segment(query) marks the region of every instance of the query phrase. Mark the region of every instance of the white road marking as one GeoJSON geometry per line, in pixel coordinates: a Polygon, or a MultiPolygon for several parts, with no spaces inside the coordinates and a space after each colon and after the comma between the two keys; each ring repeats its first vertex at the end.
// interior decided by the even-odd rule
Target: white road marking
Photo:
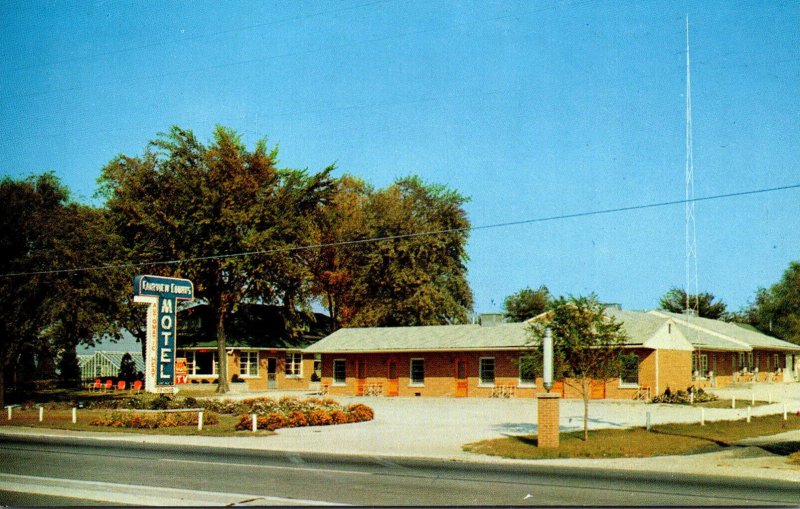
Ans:
{"type": "Polygon", "coordinates": [[[261,468],[264,469],[287,470],[315,472],[315,473],[324,472],[338,474],[342,474],[365,475],[369,476],[374,475],[370,472],[366,472],[338,469],[331,469],[293,466],[266,465],[252,464],[242,464],[222,462],[177,459],[167,458],[163,458],[158,461],[167,462],[188,463],[206,465],[213,465],[233,467],[261,468]]]}
{"type": "Polygon", "coordinates": [[[5,491],[83,499],[132,505],[177,506],[204,506],[257,505],[346,505],[325,501],[288,498],[247,494],[202,491],[139,485],[33,476],[0,473],[0,490],[5,491]]]}

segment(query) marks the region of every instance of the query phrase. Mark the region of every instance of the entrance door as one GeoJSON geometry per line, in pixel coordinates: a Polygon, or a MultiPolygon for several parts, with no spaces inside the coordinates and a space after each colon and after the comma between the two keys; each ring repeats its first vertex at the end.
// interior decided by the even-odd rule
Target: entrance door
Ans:
{"type": "Polygon", "coordinates": [[[605,381],[598,381],[592,380],[590,383],[590,399],[605,399],[605,381]]]}
{"type": "Polygon", "coordinates": [[[357,360],[356,392],[356,396],[363,396],[365,392],[366,378],[367,378],[366,371],[366,360],[357,360]]]}
{"type": "Polygon", "coordinates": [[[455,377],[455,397],[467,397],[468,395],[467,361],[462,359],[457,359],[455,364],[456,368],[455,377]]]}
{"type": "Polygon", "coordinates": [[[267,378],[268,382],[267,389],[277,389],[277,358],[273,357],[268,357],[267,362],[267,378]]]}
{"type": "Polygon", "coordinates": [[[395,360],[391,360],[388,362],[387,385],[387,396],[399,396],[399,382],[397,370],[397,363],[395,360]]]}

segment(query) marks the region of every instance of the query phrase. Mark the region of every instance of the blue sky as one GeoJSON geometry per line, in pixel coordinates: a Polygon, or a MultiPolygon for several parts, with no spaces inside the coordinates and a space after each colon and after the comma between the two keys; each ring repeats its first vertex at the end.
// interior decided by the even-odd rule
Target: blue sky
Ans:
{"type": "MultiPolygon", "coordinates": [[[[800,2],[633,1],[413,2],[366,0],[347,2],[119,2],[4,2],[0,10],[0,172],[17,177],[53,169],[80,199],[91,202],[101,167],[117,154],[140,155],[148,140],[174,123],[192,129],[205,140],[216,123],[238,129],[249,143],[262,136],[279,145],[282,165],[319,170],[331,163],[380,187],[410,173],[455,188],[472,199],[466,208],[474,226],[680,199],[684,197],[685,59],[685,15],[691,23],[695,185],[697,197],[800,183],[800,2]]],[[[672,207],[475,231],[469,240],[469,276],[478,313],[499,310],[504,297],[524,287],[545,284],[556,294],[596,292],[602,300],[638,309],[655,307],[665,290],[684,283],[684,207],[672,207]]],[[[753,297],[756,288],[777,282],[790,261],[800,259],[800,191],[792,190],[696,204],[699,285],[738,309],[753,297]]]]}

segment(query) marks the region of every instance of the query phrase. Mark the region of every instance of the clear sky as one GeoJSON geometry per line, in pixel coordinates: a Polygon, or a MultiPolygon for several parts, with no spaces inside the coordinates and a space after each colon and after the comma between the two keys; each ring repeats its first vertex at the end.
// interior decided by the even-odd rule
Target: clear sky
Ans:
{"type": "MultiPolygon", "coordinates": [[[[472,199],[466,209],[474,226],[680,199],[684,198],[685,122],[685,15],[691,26],[695,185],[697,197],[800,183],[800,2],[794,1],[456,1],[353,0],[345,2],[4,1],[0,7],[0,173],[16,177],[52,169],[82,201],[92,201],[101,167],[117,154],[138,155],[156,134],[177,123],[207,140],[215,123],[241,131],[249,144],[262,135],[280,146],[281,165],[319,170],[331,163],[380,187],[410,173],[455,188],[472,199]]],[[[499,310],[504,297],[524,287],[545,284],[556,294],[596,292],[602,300],[633,309],[654,308],[665,290],[684,283],[684,207],[669,207],[475,231],[469,240],[469,277],[478,313],[499,310]]],[[[800,193],[798,189],[696,204],[699,290],[712,292],[736,310],[752,298],[757,287],[776,283],[791,261],[800,259],[800,193]]]]}

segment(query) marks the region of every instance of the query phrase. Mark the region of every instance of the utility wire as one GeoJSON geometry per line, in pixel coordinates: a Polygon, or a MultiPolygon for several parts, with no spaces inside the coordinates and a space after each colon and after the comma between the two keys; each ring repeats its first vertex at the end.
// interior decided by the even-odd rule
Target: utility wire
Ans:
{"type": "Polygon", "coordinates": [[[317,249],[328,247],[346,246],[394,240],[483,230],[569,219],[656,208],[737,197],[796,189],[800,189],[800,183],[782,186],[707,196],[698,198],[667,201],[558,215],[515,221],[476,226],[419,232],[404,234],[311,245],[295,246],[264,250],[203,256],[171,260],[131,263],[102,265],[78,268],[1,274],[0,277],[10,277],[69,273],[98,270],[119,269],[163,265],[172,265],[181,263],[245,257],[317,249]]]}

